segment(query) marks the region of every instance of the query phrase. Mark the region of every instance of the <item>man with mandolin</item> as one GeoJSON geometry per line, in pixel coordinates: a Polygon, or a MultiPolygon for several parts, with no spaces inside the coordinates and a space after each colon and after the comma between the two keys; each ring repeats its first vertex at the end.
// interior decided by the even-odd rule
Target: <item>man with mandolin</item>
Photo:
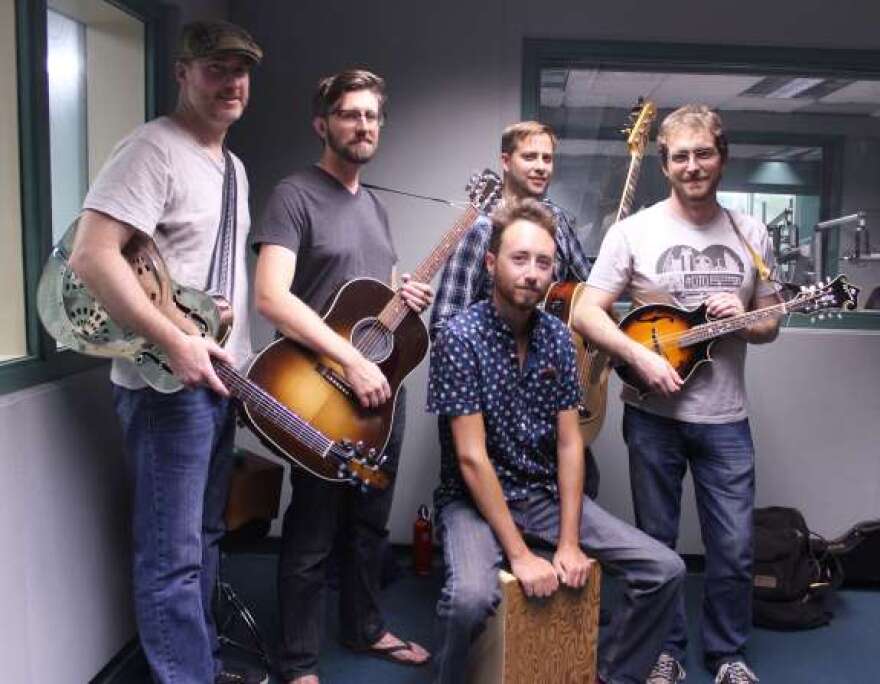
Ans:
{"type": "Polygon", "coordinates": [[[558,318],[538,308],[550,284],[554,268],[556,219],[546,205],[533,199],[507,204],[495,212],[485,264],[494,284],[490,296],[452,318],[438,335],[432,348],[427,409],[449,419],[441,424],[441,482],[435,494],[438,523],[444,550],[446,580],[437,608],[439,638],[436,682],[454,684],[465,681],[470,644],[500,600],[498,571],[506,560],[527,596],[548,597],[562,584],[583,587],[589,570],[588,553],[622,578],[626,593],[599,649],[599,681],[611,684],[643,682],[658,655],[674,614],[684,577],[684,564],[672,550],[603,510],[582,491],[585,465],[577,409],[579,400],[574,347],[569,329],[558,318]],[[554,552],[550,561],[534,551],[539,546],[554,552]]]}
{"type": "MultiPolygon", "coordinates": [[[[766,229],[757,219],[721,208],[716,194],[728,153],[720,117],[703,105],[687,105],[665,117],[656,139],[663,172],[670,185],[670,197],[610,227],[573,318],[574,329],[627,365],[623,434],[629,450],[631,483],[637,526],[673,549],[677,541],[683,476],[691,467],[706,559],[702,628],[705,664],[716,673],[716,684],[745,684],[758,680],[745,661],[744,652],[751,625],[752,561],[752,515],[755,494],[754,453],[746,409],[744,370],[747,344],[771,343],[778,335],[779,317],[772,308],[769,315],[750,318],[714,343],[711,363],[693,360],[685,330],[696,318],[741,321],[745,312],[771,307],[780,302],[776,285],[767,279],[774,255],[766,229]],[[616,325],[608,315],[614,302],[626,292],[636,306],[646,305],[632,313],[637,323],[616,325]]],[[[683,680],[687,633],[682,600],[660,656],[647,682],[661,684],[683,680]]]]}
{"type": "MultiPolygon", "coordinates": [[[[366,70],[348,70],[321,80],[313,101],[313,128],[324,146],[318,163],[286,178],[276,186],[252,240],[259,252],[255,280],[255,305],[285,338],[329,361],[319,389],[340,400],[364,407],[364,415],[392,400],[391,383],[367,352],[377,344],[359,347],[352,343],[355,333],[346,337],[329,326],[317,313],[326,309],[339,285],[356,278],[394,284],[396,257],[386,210],[373,193],[361,184],[360,173],[376,152],[384,118],[385,86],[382,78],[366,70]]],[[[430,655],[420,645],[402,640],[387,631],[379,604],[380,556],[393,495],[393,485],[381,491],[368,491],[325,480],[296,467],[291,469],[292,499],[284,518],[279,574],[280,603],[283,638],[278,666],[285,681],[312,684],[318,681],[317,667],[323,617],[327,561],[336,540],[340,538],[340,639],[352,649],[407,665],[425,665],[430,655]]],[[[384,452],[384,469],[394,478],[403,436],[405,401],[402,386],[393,409],[393,422],[384,452]]],[[[420,313],[430,304],[434,293],[429,285],[403,275],[398,293],[408,309],[420,313]]],[[[366,336],[379,343],[379,323],[368,324],[366,336]]]]}
{"type": "Polygon", "coordinates": [[[230,671],[220,663],[211,606],[231,472],[235,414],[228,392],[214,370],[211,358],[239,366],[250,353],[247,276],[245,267],[246,237],[250,224],[247,177],[242,163],[224,148],[227,131],[242,115],[249,101],[249,69],[262,60],[262,51],[245,30],[220,21],[186,24],[174,70],[180,93],[175,112],[140,126],[117,145],[86,195],[70,258],[70,266],[116,322],[165,351],[169,368],[189,389],[163,394],[146,385],[131,360],[114,359],[111,378],[133,478],[133,574],[135,611],[140,641],[156,682],[256,683],[269,680],[265,672],[230,671]],[[183,331],[147,295],[127,258],[128,248],[151,235],[181,285],[201,290],[214,283],[229,300],[236,320],[224,350],[197,330],[183,331]]]}

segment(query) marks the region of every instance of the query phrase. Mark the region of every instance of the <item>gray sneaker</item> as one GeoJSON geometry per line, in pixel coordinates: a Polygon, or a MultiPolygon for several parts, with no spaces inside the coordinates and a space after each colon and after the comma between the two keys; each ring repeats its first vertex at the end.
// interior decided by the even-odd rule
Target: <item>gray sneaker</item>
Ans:
{"type": "Polygon", "coordinates": [[[752,670],[741,660],[736,660],[723,663],[719,667],[715,679],[715,684],[756,684],[759,680],[752,670]]]}
{"type": "Polygon", "coordinates": [[[645,684],[674,684],[685,679],[686,673],[681,664],[674,658],[666,653],[661,653],[657,661],[650,672],[645,684]]]}

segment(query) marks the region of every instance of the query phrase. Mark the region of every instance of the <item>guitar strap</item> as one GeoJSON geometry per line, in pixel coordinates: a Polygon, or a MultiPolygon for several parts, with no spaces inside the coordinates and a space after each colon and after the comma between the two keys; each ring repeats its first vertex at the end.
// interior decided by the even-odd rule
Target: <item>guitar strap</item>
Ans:
{"type": "Polygon", "coordinates": [[[221,215],[208,278],[208,293],[213,295],[220,294],[231,304],[233,300],[235,275],[235,261],[234,257],[237,227],[237,191],[236,174],[232,157],[228,149],[224,147],[224,174],[221,215]]]}
{"type": "Polygon", "coordinates": [[[769,280],[771,272],[761,256],[744,237],[733,218],[732,214],[728,209],[723,208],[734,231],[748,252],[751,256],[757,272],[761,280],[769,280]]]}

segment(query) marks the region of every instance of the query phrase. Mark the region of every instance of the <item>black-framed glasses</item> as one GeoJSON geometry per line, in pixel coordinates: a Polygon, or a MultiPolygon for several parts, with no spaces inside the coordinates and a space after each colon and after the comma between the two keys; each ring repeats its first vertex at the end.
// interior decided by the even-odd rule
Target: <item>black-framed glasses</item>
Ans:
{"type": "Polygon", "coordinates": [[[377,112],[372,110],[346,109],[338,108],[331,111],[330,114],[338,118],[347,124],[354,125],[358,124],[362,119],[367,126],[383,126],[385,122],[385,116],[384,112],[377,112]]]}

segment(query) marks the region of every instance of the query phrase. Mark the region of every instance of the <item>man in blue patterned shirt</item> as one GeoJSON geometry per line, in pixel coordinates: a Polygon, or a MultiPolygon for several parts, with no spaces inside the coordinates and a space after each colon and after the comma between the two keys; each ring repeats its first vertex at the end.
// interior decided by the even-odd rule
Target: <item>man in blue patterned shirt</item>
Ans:
{"type": "Polygon", "coordinates": [[[493,280],[492,295],[453,318],[437,337],[432,351],[427,409],[446,417],[441,434],[443,479],[435,497],[446,566],[446,581],[437,608],[441,642],[436,662],[438,682],[464,682],[467,655],[472,641],[500,600],[497,573],[505,558],[528,596],[549,596],[563,583],[575,587],[584,585],[590,565],[585,551],[623,578],[627,594],[600,648],[599,669],[602,683],[643,683],[659,652],[671,621],[684,576],[684,564],[674,552],[633,527],[611,516],[583,494],[584,462],[577,413],[578,392],[574,350],[569,331],[560,320],[536,308],[551,282],[555,253],[555,217],[542,203],[530,199],[507,205],[494,215],[485,266],[493,280]],[[556,549],[551,562],[534,554],[527,542],[556,549]]]}
{"type": "MultiPolygon", "coordinates": [[[[553,281],[587,281],[591,266],[575,233],[570,216],[545,197],[553,174],[557,137],[550,125],[534,121],[523,121],[508,125],[502,133],[500,162],[503,172],[503,202],[509,204],[528,198],[540,200],[553,212],[556,228],[555,232],[556,256],[553,266],[553,281]]],[[[490,299],[492,292],[492,280],[485,266],[485,260],[493,224],[488,216],[481,215],[462,239],[446,264],[431,313],[429,331],[433,340],[449,320],[475,302],[490,299]]],[[[587,469],[585,490],[593,499],[598,494],[599,472],[592,454],[587,450],[587,469]]],[[[444,420],[441,416],[438,426],[442,433],[444,420]]]]}

